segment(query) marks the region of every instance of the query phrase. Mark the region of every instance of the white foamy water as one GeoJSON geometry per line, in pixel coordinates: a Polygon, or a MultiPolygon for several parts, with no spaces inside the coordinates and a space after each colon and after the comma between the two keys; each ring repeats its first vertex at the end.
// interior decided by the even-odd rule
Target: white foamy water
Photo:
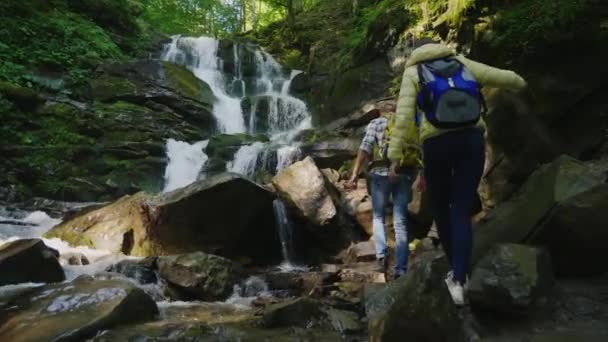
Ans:
{"type": "Polygon", "coordinates": [[[192,144],[172,139],[167,140],[167,154],[169,161],[165,171],[165,184],[163,192],[169,192],[188,185],[197,180],[202,169],[208,159],[207,155],[203,151],[208,144],[208,140],[203,141],[192,144]]]}
{"type": "Polygon", "coordinates": [[[37,238],[54,226],[60,223],[61,220],[52,218],[42,211],[37,211],[30,213],[24,218],[16,218],[0,216],[0,221],[5,223],[0,223],[0,243],[15,240],[21,238],[37,238]]]}
{"type": "Polygon", "coordinates": [[[229,162],[227,165],[227,171],[233,172],[248,176],[252,176],[256,169],[256,165],[261,152],[263,152],[267,146],[261,142],[255,142],[254,144],[241,146],[239,150],[235,154],[233,161],[229,162]]]}
{"type": "Polygon", "coordinates": [[[284,169],[296,161],[299,157],[301,153],[299,146],[295,145],[289,145],[281,147],[277,151],[277,161],[278,159],[276,170],[277,173],[284,169]]]}
{"type": "Polygon", "coordinates": [[[222,63],[221,59],[217,56],[219,41],[215,39],[207,37],[192,38],[190,37],[173,37],[172,41],[166,48],[162,58],[163,60],[172,62],[183,65],[190,69],[196,77],[206,82],[210,87],[216,98],[213,109],[213,114],[218,122],[220,131],[224,133],[241,133],[246,131],[241,106],[240,98],[232,97],[228,94],[226,87],[226,81],[223,73],[221,69],[222,63]]]}

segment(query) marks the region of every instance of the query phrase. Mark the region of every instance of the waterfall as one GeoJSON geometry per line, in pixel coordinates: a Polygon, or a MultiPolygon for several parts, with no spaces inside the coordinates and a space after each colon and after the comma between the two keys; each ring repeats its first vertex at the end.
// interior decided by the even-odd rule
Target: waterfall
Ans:
{"type": "Polygon", "coordinates": [[[193,144],[189,144],[185,142],[169,139],[167,142],[167,156],[169,160],[168,164],[166,168],[164,177],[165,181],[163,192],[168,192],[187,185],[197,180],[202,169],[208,158],[203,151],[208,144],[208,140],[203,141],[193,144]]]}
{"type": "Polygon", "coordinates": [[[281,147],[277,151],[277,164],[276,171],[277,173],[284,169],[295,161],[300,156],[301,152],[297,145],[289,145],[281,147]]]}
{"type": "Polygon", "coordinates": [[[284,262],[284,265],[292,265],[294,252],[293,247],[293,228],[290,220],[288,214],[287,209],[284,203],[281,199],[277,199],[273,201],[273,206],[275,218],[276,225],[279,232],[279,238],[280,236],[282,254],[284,262]]]}
{"type": "Polygon", "coordinates": [[[216,98],[213,109],[213,114],[217,120],[221,132],[230,134],[245,132],[245,126],[241,108],[240,98],[230,97],[226,88],[226,83],[221,68],[222,62],[217,56],[219,42],[213,38],[205,37],[194,38],[184,37],[174,37],[172,42],[168,45],[161,59],[183,65],[190,69],[196,77],[206,82],[210,87],[216,98]]]}
{"type": "MultiPolygon", "coordinates": [[[[293,80],[301,71],[284,69],[270,54],[251,44],[234,42],[229,51],[220,51],[219,41],[208,37],[193,38],[175,36],[165,49],[161,59],[185,66],[193,72],[196,77],[209,84],[216,98],[213,109],[213,114],[217,120],[219,132],[230,134],[247,132],[251,134],[267,134],[271,141],[265,144],[257,143],[241,147],[226,164],[227,170],[249,176],[255,175],[259,167],[265,167],[267,163],[259,163],[260,155],[267,156],[269,151],[277,151],[278,166],[267,172],[274,173],[286,167],[299,157],[299,149],[292,142],[298,132],[311,127],[311,116],[305,102],[290,95],[289,90],[293,80]],[[232,71],[224,72],[224,62],[220,56],[229,56],[233,63],[232,71]],[[245,98],[250,102],[249,115],[246,123],[241,103],[245,98]],[[243,67],[248,62],[254,64],[243,67]],[[256,67],[253,74],[251,66],[256,67]]],[[[167,165],[165,192],[188,184],[196,179],[207,158],[199,153],[194,154],[190,145],[184,143],[178,146],[185,151],[174,151],[175,158],[182,158],[181,166],[175,165],[167,165]],[[168,173],[170,168],[175,177],[169,177],[168,173]]]]}
{"type": "Polygon", "coordinates": [[[254,144],[241,146],[234,156],[234,160],[228,163],[227,168],[228,171],[250,176],[254,174],[258,159],[261,152],[263,152],[266,147],[266,144],[259,142],[255,142],[254,144]]]}

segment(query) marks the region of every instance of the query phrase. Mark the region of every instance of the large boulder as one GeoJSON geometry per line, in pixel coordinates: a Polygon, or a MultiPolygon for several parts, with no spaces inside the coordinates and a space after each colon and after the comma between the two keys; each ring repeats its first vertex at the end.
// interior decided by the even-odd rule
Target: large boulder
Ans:
{"type": "Polygon", "coordinates": [[[608,271],[608,264],[595,262],[602,259],[608,240],[608,184],[600,184],[565,200],[557,205],[539,227],[527,240],[531,243],[546,246],[549,250],[556,273],[560,276],[580,276],[601,275],[608,271]]]}
{"type": "Polygon", "coordinates": [[[50,283],[65,281],[65,274],[58,260],[59,253],[55,250],[46,246],[42,240],[38,239],[24,239],[6,243],[0,247],[0,286],[14,284],[31,282],[38,283],[50,283]]]}
{"type": "Polygon", "coordinates": [[[196,299],[207,301],[225,300],[231,293],[234,285],[238,279],[239,275],[238,267],[229,260],[221,257],[200,252],[197,252],[188,254],[159,257],[157,261],[159,276],[165,280],[169,286],[176,290],[180,296],[187,300],[196,299]]]}
{"type": "Polygon", "coordinates": [[[240,176],[233,174],[220,174],[171,192],[158,195],[148,195],[141,193],[124,197],[109,205],[74,217],[55,227],[46,233],[46,237],[58,237],[73,245],[81,245],[137,256],[169,255],[201,251],[229,257],[238,257],[247,256],[259,263],[280,261],[280,246],[274,226],[273,210],[272,203],[274,195],[256,184],[240,176]]]}
{"type": "Polygon", "coordinates": [[[353,160],[356,156],[361,142],[361,140],[357,138],[335,138],[302,145],[301,149],[304,155],[312,157],[319,168],[328,168],[339,169],[345,162],[353,160]]]}
{"type": "Polygon", "coordinates": [[[386,58],[379,58],[368,63],[358,66],[315,83],[312,88],[311,94],[308,100],[314,112],[319,114],[319,120],[321,124],[327,124],[351,112],[361,105],[365,101],[384,96],[393,76],[392,70],[388,64],[386,58]]]}
{"type": "Polygon", "coordinates": [[[0,315],[0,340],[9,341],[82,341],[95,336],[99,332],[116,326],[144,321],[153,319],[159,312],[154,301],[140,289],[129,282],[122,280],[95,280],[89,277],[83,277],[69,283],[39,287],[22,293],[11,299],[5,304],[0,315]]]}
{"type": "Polygon", "coordinates": [[[489,253],[481,259],[475,267],[469,285],[468,295],[471,302],[474,306],[505,314],[523,314],[530,313],[547,303],[554,281],[550,257],[545,250],[523,245],[511,244],[500,244],[491,249],[489,253]]]}
{"type": "Polygon", "coordinates": [[[531,175],[521,189],[506,202],[500,205],[492,211],[475,227],[473,257],[474,262],[478,261],[495,243],[517,243],[525,240],[543,221],[555,206],[591,189],[603,183],[604,179],[595,173],[591,167],[573,158],[566,156],[562,156],[550,163],[542,166],[531,175]]]}
{"type": "Polygon", "coordinates": [[[212,113],[213,105],[215,98],[208,84],[198,79],[188,70],[181,66],[154,60],[139,60],[126,63],[113,63],[102,66],[100,76],[91,80],[91,97],[95,100],[106,102],[124,101],[157,109],[162,109],[171,112],[180,117],[185,121],[198,127],[207,132],[213,132],[216,127],[216,120],[212,113]]]}
{"type": "Polygon", "coordinates": [[[297,208],[297,213],[318,226],[323,226],[336,216],[337,211],[333,201],[326,187],[323,175],[316,165],[312,158],[308,157],[302,161],[295,163],[275,176],[272,182],[277,191],[283,199],[287,201],[292,207],[297,208]]]}
{"type": "Polygon", "coordinates": [[[399,279],[367,300],[366,306],[369,322],[370,341],[400,341],[406,336],[408,340],[419,341],[433,341],[444,342],[465,341],[462,323],[448,290],[444,282],[448,267],[445,257],[437,253],[427,253],[420,256],[410,268],[407,275],[399,279]]]}

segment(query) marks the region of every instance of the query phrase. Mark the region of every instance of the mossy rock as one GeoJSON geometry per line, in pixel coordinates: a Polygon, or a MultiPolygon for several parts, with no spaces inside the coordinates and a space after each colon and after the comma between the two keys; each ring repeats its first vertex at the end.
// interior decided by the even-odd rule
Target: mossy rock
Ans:
{"type": "Polygon", "coordinates": [[[105,102],[138,94],[138,89],[136,85],[124,78],[105,75],[99,76],[99,78],[92,80],[90,84],[91,88],[91,93],[94,99],[105,102]]]}
{"type": "Polygon", "coordinates": [[[163,67],[167,82],[174,88],[183,95],[199,100],[202,102],[212,104],[216,98],[208,84],[200,80],[188,69],[180,65],[168,62],[163,62],[163,67]]]}
{"type": "Polygon", "coordinates": [[[0,82],[0,94],[15,104],[19,109],[26,110],[34,110],[40,104],[45,101],[38,96],[38,94],[31,89],[17,85],[12,83],[4,82],[0,82]]]}

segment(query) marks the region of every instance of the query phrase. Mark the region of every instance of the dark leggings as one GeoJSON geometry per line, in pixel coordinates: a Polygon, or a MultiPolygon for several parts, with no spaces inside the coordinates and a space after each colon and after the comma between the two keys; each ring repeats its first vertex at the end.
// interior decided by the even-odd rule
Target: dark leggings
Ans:
{"type": "Polygon", "coordinates": [[[483,171],[485,159],[485,144],[483,131],[477,128],[468,128],[442,134],[428,139],[423,143],[424,163],[424,173],[429,194],[431,208],[438,230],[442,245],[454,272],[454,279],[464,284],[467,276],[470,272],[470,267],[472,248],[472,228],[471,217],[475,209],[477,198],[477,190],[483,171]]]}

